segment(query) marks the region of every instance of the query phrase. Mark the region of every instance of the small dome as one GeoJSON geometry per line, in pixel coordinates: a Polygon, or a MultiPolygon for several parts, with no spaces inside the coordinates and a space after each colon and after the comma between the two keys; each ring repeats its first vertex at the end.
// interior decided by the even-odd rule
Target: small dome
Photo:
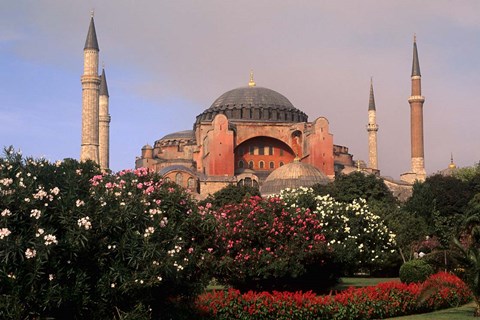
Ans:
{"type": "Polygon", "coordinates": [[[243,87],[231,90],[223,94],[214,101],[212,105],[197,117],[196,123],[203,121],[211,121],[218,114],[225,114],[229,120],[267,121],[280,122],[306,122],[308,119],[307,115],[294,107],[290,101],[283,95],[273,90],[267,88],[252,86],[247,87],[243,87]]]}
{"type": "Polygon", "coordinates": [[[143,150],[149,149],[153,149],[153,147],[151,145],[147,144],[143,146],[142,149],[143,150]]]}
{"type": "Polygon", "coordinates": [[[276,169],[266,178],[261,188],[261,194],[266,195],[279,194],[281,190],[288,188],[310,187],[316,184],[321,184],[326,185],[330,180],[324,173],[312,165],[295,160],[294,162],[287,164],[276,169]]]}

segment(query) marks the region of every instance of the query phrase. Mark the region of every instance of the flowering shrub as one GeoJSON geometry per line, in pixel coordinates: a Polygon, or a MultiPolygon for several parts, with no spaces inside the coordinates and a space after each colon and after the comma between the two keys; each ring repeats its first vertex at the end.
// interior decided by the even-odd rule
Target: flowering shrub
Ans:
{"type": "Polygon", "coordinates": [[[206,319],[335,319],[339,320],[370,319],[380,319],[416,313],[425,312],[466,303],[471,299],[470,292],[464,283],[456,276],[445,273],[440,273],[432,276],[424,284],[404,284],[397,282],[382,283],[376,286],[360,288],[350,288],[334,295],[318,296],[310,292],[281,292],[275,291],[271,293],[266,292],[256,293],[251,291],[242,295],[238,290],[216,291],[200,295],[197,300],[197,307],[206,319]]]}
{"type": "Polygon", "coordinates": [[[193,296],[208,278],[208,273],[203,270],[208,238],[214,228],[208,217],[200,216],[188,193],[173,183],[164,183],[158,175],[143,169],[122,171],[116,174],[102,174],[92,162],[79,163],[72,159],[52,164],[44,160],[23,159],[21,155],[10,149],[5,157],[0,159],[0,319],[45,316],[68,318],[106,319],[133,311],[140,318],[161,313],[166,302],[178,301],[182,296],[193,296]]]}
{"type": "Polygon", "coordinates": [[[241,290],[256,289],[266,290],[277,289],[301,290],[309,289],[317,291],[324,290],[334,283],[344,269],[355,269],[372,266],[383,260],[393,249],[395,236],[388,230],[379,217],[370,212],[365,202],[360,199],[349,204],[337,202],[329,196],[316,196],[310,188],[302,188],[294,190],[283,190],[279,196],[266,199],[255,197],[241,204],[227,205],[213,212],[218,222],[216,245],[213,249],[215,258],[217,278],[241,290]]]}
{"type": "Polygon", "coordinates": [[[281,288],[288,284],[288,279],[296,279],[289,284],[299,281],[299,277],[304,274],[308,266],[316,266],[320,271],[325,258],[326,250],[326,244],[320,221],[316,217],[309,209],[286,207],[283,201],[278,198],[263,199],[259,197],[253,197],[241,204],[227,205],[212,213],[218,221],[218,227],[216,235],[216,246],[211,250],[217,265],[216,276],[221,280],[242,289],[251,288],[261,288],[266,289],[281,288]]]}
{"type": "Polygon", "coordinates": [[[372,213],[364,199],[355,200],[350,203],[343,203],[337,201],[329,195],[321,196],[316,196],[311,188],[299,188],[292,190],[288,189],[281,191],[280,198],[290,207],[296,208],[298,207],[309,208],[319,221],[328,246],[333,253],[337,264],[342,266],[347,271],[357,271],[362,268],[370,270],[381,264],[387,257],[395,251],[395,235],[387,227],[379,216],[372,213]]]}

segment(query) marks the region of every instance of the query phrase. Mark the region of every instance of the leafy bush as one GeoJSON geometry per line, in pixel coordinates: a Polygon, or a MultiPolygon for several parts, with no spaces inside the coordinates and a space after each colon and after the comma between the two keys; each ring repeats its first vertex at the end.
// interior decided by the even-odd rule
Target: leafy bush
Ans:
{"type": "Polygon", "coordinates": [[[91,162],[79,163],[72,159],[52,164],[44,160],[24,159],[10,148],[5,158],[0,158],[0,319],[39,317],[104,319],[118,317],[128,318],[129,313],[137,319],[166,313],[169,306],[196,294],[209,277],[203,258],[207,251],[210,235],[215,230],[211,219],[199,215],[188,193],[173,183],[166,183],[156,174],[143,169],[122,171],[116,174],[101,174],[97,166],[91,162]]]}
{"type": "Polygon", "coordinates": [[[425,281],[428,277],[434,273],[434,269],[423,259],[414,259],[416,260],[411,260],[403,264],[400,269],[399,274],[400,280],[404,283],[409,283],[420,282],[425,281]]]}
{"type": "Polygon", "coordinates": [[[196,303],[197,307],[206,319],[316,319],[335,319],[339,320],[372,319],[380,319],[430,311],[453,306],[457,306],[468,302],[471,298],[470,292],[465,284],[456,276],[445,273],[440,273],[430,277],[424,284],[413,283],[405,284],[396,282],[382,283],[376,286],[360,288],[350,288],[334,295],[317,296],[311,292],[266,292],[256,293],[252,291],[242,294],[237,290],[222,291],[205,293],[199,296],[196,303]]]}
{"type": "Polygon", "coordinates": [[[216,192],[212,195],[210,195],[204,200],[199,202],[199,205],[204,206],[209,203],[213,209],[217,209],[225,205],[230,204],[237,204],[241,203],[245,200],[253,196],[260,196],[259,188],[248,186],[244,186],[230,185],[216,192]]]}

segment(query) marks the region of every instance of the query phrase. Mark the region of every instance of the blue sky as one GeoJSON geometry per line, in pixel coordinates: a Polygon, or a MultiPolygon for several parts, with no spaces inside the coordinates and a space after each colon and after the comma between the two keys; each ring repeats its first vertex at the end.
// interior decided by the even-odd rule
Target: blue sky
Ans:
{"type": "Polygon", "coordinates": [[[133,167],[142,146],[172,132],[191,129],[196,116],[224,92],[247,84],[250,69],[254,69],[256,84],[281,92],[298,108],[308,114],[310,122],[320,116],[328,117],[335,144],[348,146],[355,159],[367,160],[368,155],[366,127],[370,76],[373,76],[377,108],[379,163],[382,174],[396,177],[410,169],[409,97],[413,33],[417,34],[424,97],[425,162],[428,174],[447,167],[452,152],[458,166],[472,165],[480,160],[480,14],[480,1],[405,0],[401,1],[289,1],[267,0],[145,1],[141,3],[132,0],[38,1],[17,0],[0,2],[0,122],[0,146],[13,145],[27,155],[54,160],[79,157],[81,118],[81,77],[83,66],[83,50],[91,9],[95,8],[95,20],[101,59],[105,64],[110,96],[111,132],[111,167],[114,171],[133,167]]]}

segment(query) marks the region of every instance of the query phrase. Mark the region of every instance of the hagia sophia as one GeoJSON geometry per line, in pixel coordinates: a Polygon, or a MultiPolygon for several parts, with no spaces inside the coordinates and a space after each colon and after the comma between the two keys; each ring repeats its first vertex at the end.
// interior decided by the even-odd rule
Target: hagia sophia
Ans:
{"type": "MultiPolygon", "coordinates": [[[[287,187],[310,186],[317,183],[325,184],[334,179],[337,174],[359,171],[380,176],[377,157],[377,136],[376,109],[372,81],[370,87],[367,130],[369,150],[368,163],[354,159],[348,148],[334,143],[334,136],[330,131],[328,118],[322,117],[309,121],[307,115],[295,106],[283,95],[271,89],[257,86],[252,70],[246,86],[227,91],[214,100],[211,106],[200,113],[193,122],[193,128],[168,134],[141,148],[141,155],[135,159],[135,168],[144,167],[158,171],[166,180],[170,180],[190,190],[199,198],[203,198],[231,184],[259,187],[263,195],[274,194],[287,187]]],[[[82,136],[80,160],[94,160],[104,171],[109,169],[109,98],[105,70],[99,75],[98,71],[99,51],[93,16],[92,15],[84,49],[84,72],[81,78],[82,88],[82,136]]],[[[384,178],[385,183],[398,196],[408,193],[416,180],[423,181],[426,177],[423,138],[423,104],[425,99],[421,94],[421,77],[416,40],[414,38],[411,80],[411,95],[409,99],[411,118],[411,171],[402,174],[399,181],[384,178]]]]}

